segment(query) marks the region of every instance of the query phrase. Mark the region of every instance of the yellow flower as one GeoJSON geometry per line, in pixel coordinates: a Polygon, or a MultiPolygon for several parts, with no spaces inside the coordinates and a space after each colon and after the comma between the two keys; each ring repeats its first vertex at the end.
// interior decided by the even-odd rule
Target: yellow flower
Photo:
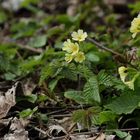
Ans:
{"type": "Polygon", "coordinates": [[[78,41],[84,41],[87,36],[87,33],[86,32],[82,32],[84,31],[79,29],[77,32],[73,32],[71,35],[73,40],[78,41]]]}
{"type": "Polygon", "coordinates": [[[65,60],[68,64],[69,63],[73,60],[73,55],[71,54],[66,53],[65,56],[65,60]]]}
{"type": "Polygon", "coordinates": [[[131,23],[130,32],[133,33],[132,36],[134,39],[138,32],[139,34],[140,31],[140,15],[138,15],[138,17],[133,19],[133,21],[131,23]]]}
{"type": "Polygon", "coordinates": [[[119,67],[118,71],[120,75],[120,77],[124,84],[128,86],[130,89],[134,90],[134,83],[136,79],[140,74],[140,73],[136,73],[132,79],[133,80],[126,81],[126,78],[128,74],[128,71],[126,70],[130,70],[129,69],[123,66],[119,67]]]}
{"type": "Polygon", "coordinates": [[[125,82],[123,83],[126,84],[130,89],[134,90],[134,81],[132,79],[131,81],[125,82]]]}
{"type": "Polygon", "coordinates": [[[126,77],[128,74],[127,70],[129,69],[123,66],[122,66],[120,67],[119,67],[118,71],[120,75],[120,77],[123,83],[129,87],[129,88],[134,90],[134,80],[126,81],[128,82],[125,81],[126,77]]]}
{"type": "Polygon", "coordinates": [[[127,68],[123,66],[119,67],[118,71],[121,79],[124,83],[125,81],[125,79],[128,74],[127,71],[128,68],[127,68]]]}
{"type": "Polygon", "coordinates": [[[79,45],[76,43],[72,43],[70,39],[66,40],[68,41],[65,41],[63,45],[65,46],[61,49],[69,53],[72,53],[72,55],[76,55],[74,54],[78,53],[79,49],[79,45]]]}
{"type": "Polygon", "coordinates": [[[77,62],[81,63],[85,60],[85,56],[83,52],[78,52],[75,56],[74,60],[77,62]]]}
{"type": "Polygon", "coordinates": [[[64,47],[62,49],[63,51],[67,51],[69,53],[73,52],[71,51],[71,47],[69,47],[73,45],[73,44],[70,39],[66,39],[68,40],[64,42],[63,45],[64,47]]]}

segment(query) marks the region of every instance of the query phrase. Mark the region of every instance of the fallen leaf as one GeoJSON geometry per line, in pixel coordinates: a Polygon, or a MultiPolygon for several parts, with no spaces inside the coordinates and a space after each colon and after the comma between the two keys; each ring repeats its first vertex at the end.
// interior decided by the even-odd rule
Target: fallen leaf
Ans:
{"type": "Polygon", "coordinates": [[[50,136],[59,136],[60,133],[65,135],[66,134],[68,133],[66,131],[62,126],[58,125],[54,125],[50,126],[48,131],[50,136]]]}
{"type": "Polygon", "coordinates": [[[28,131],[25,131],[24,127],[20,120],[15,117],[11,122],[10,129],[9,128],[9,133],[5,135],[4,136],[4,140],[29,140],[28,135],[28,131]]]}
{"type": "Polygon", "coordinates": [[[11,86],[13,87],[7,91],[4,95],[0,95],[0,119],[1,119],[6,116],[11,107],[15,105],[16,103],[15,99],[16,89],[17,85],[16,87],[17,84],[13,85],[15,86],[11,86]]]}

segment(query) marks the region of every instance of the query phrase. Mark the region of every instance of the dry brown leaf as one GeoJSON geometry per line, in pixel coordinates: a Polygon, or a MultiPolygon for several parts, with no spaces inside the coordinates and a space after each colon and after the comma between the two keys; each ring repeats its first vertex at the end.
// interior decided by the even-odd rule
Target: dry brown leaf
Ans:
{"type": "Polygon", "coordinates": [[[15,97],[17,84],[13,85],[15,86],[11,86],[13,87],[7,91],[4,95],[0,95],[0,119],[1,119],[6,116],[11,107],[15,105],[16,104],[15,97]]]}
{"type": "Polygon", "coordinates": [[[4,136],[4,140],[29,140],[28,136],[28,132],[26,131],[25,130],[20,120],[16,118],[14,118],[11,122],[10,130],[9,133],[4,136]]]}
{"type": "Polygon", "coordinates": [[[68,133],[66,131],[62,126],[58,125],[53,125],[49,127],[48,133],[51,137],[55,135],[55,136],[59,136],[60,133],[63,133],[64,135],[68,133]]]}
{"type": "Polygon", "coordinates": [[[96,140],[105,140],[105,135],[106,134],[102,133],[99,135],[99,138],[98,136],[96,140]]]}
{"type": "Polygon", "coordinates": [[[115,136],[116,135],[106,135],[106,140],[114,140],[115,136]]]}
{"type": "MultiPolygon", "coordinates": [[[[89,140],[89,135],[78,135],[76,136],[70,136],[71,140],[89,140]]],[[[93,140],[93,138],[91,139],[93,140]]]]}
{"type": "MultiPolygon", "coordinates": [[[[62,126],[66,131],[70,131],[69,130],[74,124],[72,121],[71,117],[64,117],[63,119],[59,120],[57,120],[58,124],[62,126]]],[[[56,121],[56,120],[55,119],[55,121],[56,121]]]]}

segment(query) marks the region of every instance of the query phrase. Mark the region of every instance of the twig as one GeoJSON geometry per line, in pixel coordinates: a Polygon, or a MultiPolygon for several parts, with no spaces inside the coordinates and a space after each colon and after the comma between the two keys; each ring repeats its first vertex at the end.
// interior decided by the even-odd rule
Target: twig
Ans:
{"type": "MultiPolygon", "coordinates": [[[[16,44],[19,48],[31,51],[36,53],[40,53],[39,54],[43,52],[43,50],[42,49],[38,49],[31,47],[27,45],[19,44],[21,43],[16,43],[16,44]]],[[[8,41],[8,43],[9,43],[9,42],[8,41]]]]}
{"type": "Polygon", "coordinates": [[[1,43],[8,44],[14,44],[20,48],[23,49],[31,51],[35,53],[39,53],[39,54],[43,52],[43,50],[38,48],[37,49],[32,47],[31,46],[22,44],[15,41],[11,41],[11,38],[7,37],[0,39],[2,40],[1,43]]]}
{"type": "MultiPolygon", "coordinates": [[[[45,107],[45,109],[52,109],[53,110],[54,109],[58,109],[56,110],[61,109],[81,109],[81,105],[77,105],[79,106],[73,106],[61,107],[62,106],[58,107],[60,106],[56,107],[58,106],[50,107],[45,107]]],[[[83,105],[82,108],[86,109],[87,108],[92,107],[88,105],[83,105]]],[[[44,108],[39,107],[41,108],[39,109],[44,109],[44,108]]]]}
{"type": "Polygon", "coordinates": [[[87,38],[88,41],[94,44],[99,48],[106,51],[110,52],[115,55],[122,57],[124,60],[124,56],[121,54],[111,49],[106,47],[95,40],[91,38],[87,38]]]}
{"type": "Polygon", "coordinates": [[[62,110],[58,110],[47,113],[46,115],[51,115],[62,112],[66,111],[66,109],[60,109],[62,110]]]}
{"type": "MultiPolygon", "coordinates": [[[[132,131],[139,130],[139,128],[128,128],[124,129],[116,129],[104,130],[101,132],[112,132],[116,130],[125,131],[132,131]]],[[[82,132],[78,133],[70,134],[70,136],[83,135],[91,135],[93,132],[95,135],[95,131],[91,131],[87,132],[82,132]]],[[[60,137],[56,137],[51,140],[61,140],[65,138],[67,136],[62,136],[60,137]]],[[[99,129],[97,128],[93,129],[95,130],[99,129]]],[[[98,136],[99,136],[99,135],[98,134],[98,136]]]]}
{"type": "Polygon", "coordinates": [[[118,130],[123,131],[132,131],[139,130],[139,128],[127,128],[123,129],[115,129],[103,130],[106,132],[110,132],[118,130]]]}
{"type": "MultiPolygon", "coordinates": [[[[71,136],[84,135],[91,135],[92,133],[96,133],[92,131],[88,131],[90,132],[83,132],[71,134],[69,135],[71,136]]],[[[59,140],[60,139],[61,140],[65,138],[65,136],[60,136],[62,137],[56,137],[51,140],[59,140]]]]}
{"type": "Polygon", "coordinates": [[[121,54],[111,49],[106,47],[98,42],[94,39],[90,38],[87,38],[88,41],[96,45],[96,47],[100,48],[101,49],[109,52],[120,57],[120,59],[121,57],[123,61],[131,66],[136,69],[139,69],[137,67],[133,65],[125,59],[125,57],[121,54]]]}
{"type": "Polygon", "coordinates": [[[70,128],[68,131],[68,133],[65,137],[64,140],[67,140],[68,139],[71,132],[76,125],[76,123],[74,123],[70,128]]]}
{"type": "Polygon", "coordinates": [[[48,133],[43,130],[31,125],[28,125],[31,127],[41,133],[45,135],[48,135],[46,134],[48,133]]]}
{"type": "Polygon", "coordinates": [[[67,117],[71,117],[73,115],[69,114],[58,114],[60,115],[56,114],[58,115],[52,115],[50,116],[56,118],[67,117]]]}

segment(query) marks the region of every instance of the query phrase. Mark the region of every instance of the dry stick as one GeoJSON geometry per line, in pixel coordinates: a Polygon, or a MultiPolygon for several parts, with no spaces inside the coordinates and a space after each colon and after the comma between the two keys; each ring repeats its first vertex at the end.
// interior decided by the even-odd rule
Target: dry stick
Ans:
{"type": "Polygon", "coordinates": [[[88,41],[96,45],[96,47],[97,47],[103,50],[110,52],[115,55],[119,56],[120,57],[128,64],[134,68],[137,69],[137,67],[133,65],[126,60],[123,55],[111,49],[106,47],[98,42],[94,39],[90,38],[87,38],[88,41]]]}
{"type": "Polygon", "coordinates": [[[73,114],[59,114],[55,115],[51,115],[51,117],[56,118],[69,117],[73,116],[71,115],[73,114]]]}
{"type": "Polygon", "coordinates": [[[125,57],[121,54],[111,49],[106,47],[103,45],[99,43],[95,40],[91,38],[87,38],[87,40],[94,44],[99,48],[106,51],[111,52],[111,53],[119,56],[123,58],[125,57]]]}
{"type": "Polygon", "coordinates": [[[19,48],[31,51],[35,53],[39,53],[39,54],[43,52],[41,49],[36,49],[27,45],[19,44],[21,43],[17,43],[15,44],[19,46],[19,48]]]}
{"type": "Polygon", "coordinates": [[[51,115],[62,112],[66,111],[66,109],[62,109],[60,110],[56,110],[48,113],[45,115],[51,115]]]}
{"type": "Polygon", "coordinates": [[[35,53],[39,53],[39,54],[43,52],[43,50],[38,48],[39,49],[34,48],[30,46],[26,45],[13,41],[11,41],[11,40],[8,36],[7,38],[3,38],[1,43],[6,43],[7,44],[8,43],[17,45],[19,48],[23,49],[28,50],[35,53]]]}
{"type": "Polygon", "coordinates": [[[69,137],[71,132],[76,125],[76,123],[74,123],[70,128],[68,131],[68,133],[65,137],[64,140],[68,140],[69,137]]]}
{"type": "Polygon", "coordinates": [[[132,131],[139,130],[139,128],[126,128],[122,129],[113,129],[105,130],[105,132],[109,132],[117,130],[124,131],[132,131]]]}
{"type": "MultiPolygon", "coordinates": [[[[91,132],[84,132],[71,134],[68,136],[72,136],[83,135],[91,135],[91,134],[96,132],[91,131],[93,132],[89,131],[91,132]]],[[[62,137],[56,137],[51,140],[63,140],[61,139],[65,138],[65,136],[60,136],[62,137]]]]}
{"type": "Polygon", "coordinates": [[[47,132],[41,129],[40,129],[37,127],[30,125],[28,125],[37,131],[45,135],[47,135],[47,132]]]}
{"type": "MultiPolygon", "coordinates": [[[[116,129],[104,130],[101,132],[112,132],[116,130],[125,131],[132,131],[139,130],[139,128],[128,128],[124,129],[116,129]]],[[[96,133],[94,131],[91,131],[87,132],[82,132],[78,133],[70,134],[71,136],[82,135],[91,135],[92,133],[96,133]]],[[[60,136],[62,137],[56,137],[51,140],[63,140],[61,139],[65,138],[65,136],[60,136]]],[[[97,130],[97,128],[94,129],[97,130]]]]}

